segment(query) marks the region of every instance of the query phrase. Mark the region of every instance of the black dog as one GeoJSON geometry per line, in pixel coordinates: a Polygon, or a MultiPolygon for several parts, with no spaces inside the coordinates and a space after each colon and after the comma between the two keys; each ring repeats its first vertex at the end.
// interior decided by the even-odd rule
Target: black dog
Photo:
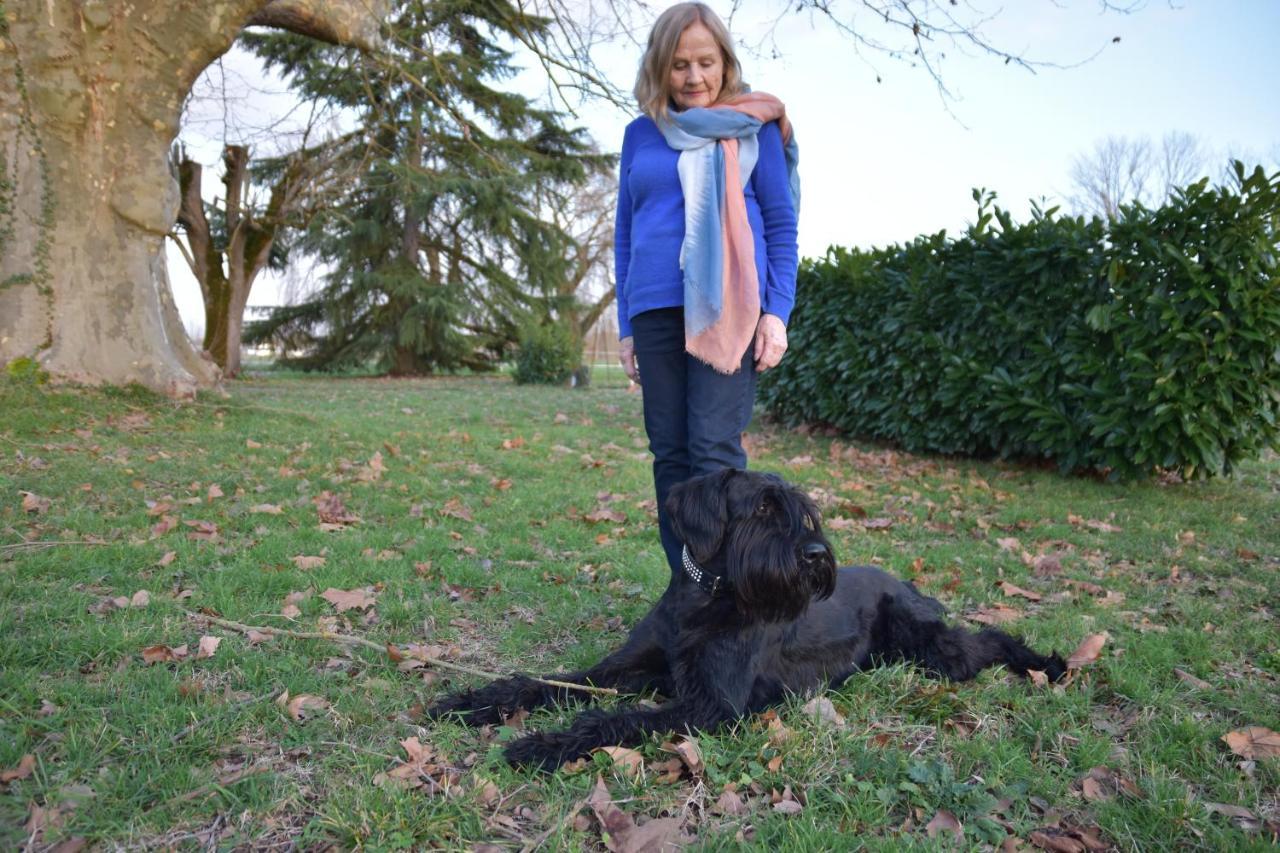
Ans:
{"type": "MultiPolygon", "coordinates": [[[[614,688],[626,694],[653,689],[671,700],[661,707],[585,711],[565,731],[535,732],[510,743],[504,752],[510,763],[552,769],[602,746],[639,744],[652,732],[711,728],[778,703],[788,693],[803,694],[825,684],[838,685],[855,672],[882,661],[907,660],[948,679],[968,680],[987,667],[1001,662],[1020,675],[1038,669],[1055,681],[1066,672],[1059,655],[1041,656],[1002,631],[987,629],[975,633],[943,623],[943,605],[874,567],[837,568],[816,507],[806,495],[774,475],[728,470],[688,480],[673,490],[666,505],[685,550],[685,576],[669,588],[619,649],[588,670],[548,676],[556,680],[614,688]]],[[[443,700],[428,711],[433,717],[456,712],[468,724],[497,723],[517,708],[529,709],[585,695],[518,675],[443,700]]]]}

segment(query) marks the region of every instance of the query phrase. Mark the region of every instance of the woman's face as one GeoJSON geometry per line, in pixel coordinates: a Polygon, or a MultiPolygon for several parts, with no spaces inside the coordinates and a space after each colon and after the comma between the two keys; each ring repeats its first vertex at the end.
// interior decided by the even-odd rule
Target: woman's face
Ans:
{"type": "Polygon", "coordinates": [[[724,67],[721,51],[712,34],[701,22],[694,22],[681,35],[673,58],[668,84],[675,104],[681,110],[693,107],[707,107],[713,104],[719,96],[722,86],[724,67]]]}

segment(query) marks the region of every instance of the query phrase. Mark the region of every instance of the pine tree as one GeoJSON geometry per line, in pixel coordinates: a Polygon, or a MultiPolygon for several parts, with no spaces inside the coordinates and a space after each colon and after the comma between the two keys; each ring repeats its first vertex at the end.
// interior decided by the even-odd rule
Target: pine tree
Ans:
{"type": "Polygon", "coordinates": [[[595,152],[584,132],[566,127],[562,115],[500,88],[516,74],[511,54],[500,42],[543,38],[549,22],[526,15],[506,0],[414,1],[400,4],[391,17],[387,53],[380,57],[321,47],[287,35],[250,35],[246,43],[272,67],[287,75],[305,97],[325,99],[356,114],[369,144],[356,176],[328,213],[318,217],[297,243],[327,269],[322,289],[303,304],[273,310],[267,318],[247,325],[246,342],[273,340],[302,355],[293,361],[309,369],[372,364],[397,376],[463,368],[487,369],[506,357],[524,325],[567,316],[563,287],[576,253],[569,232],[545,212],[545,200],[610,167],[613,159],[595,152]]]}

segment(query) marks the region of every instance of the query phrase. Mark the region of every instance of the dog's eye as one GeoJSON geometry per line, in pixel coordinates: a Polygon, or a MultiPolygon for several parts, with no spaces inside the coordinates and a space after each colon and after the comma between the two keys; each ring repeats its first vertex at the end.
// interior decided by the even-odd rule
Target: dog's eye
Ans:
{"type": "Polygon", "coordinates": [[[756,515],[762,516],[770,514],[770,505],[768,501],[761,501],[755,511],[756,515]]]}

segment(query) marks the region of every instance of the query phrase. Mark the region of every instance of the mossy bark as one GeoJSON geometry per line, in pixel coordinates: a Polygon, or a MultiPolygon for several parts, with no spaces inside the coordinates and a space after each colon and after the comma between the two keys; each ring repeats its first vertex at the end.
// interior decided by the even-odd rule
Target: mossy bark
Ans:
{"type": "Polygon", "coordinates": [[[179,208],[179,189],[169,158],[183,101],[199,73],[230,47],[238,33],[250,22],[281,26],[318,37],[364,45],[375,44],[381,3],[362,0],[139,0],[127,4],[95,0],[49,3],[39,0],[0,0],[0,167],[4,168],[0,188],[11,200],[10,226],[0,241],[0,362],[33,355],[52,376],[92,384],[140,384],[170,396],[186,396],[217,383],[221,371],[189,342],[173,302],[163,248],[179,208]]]}

